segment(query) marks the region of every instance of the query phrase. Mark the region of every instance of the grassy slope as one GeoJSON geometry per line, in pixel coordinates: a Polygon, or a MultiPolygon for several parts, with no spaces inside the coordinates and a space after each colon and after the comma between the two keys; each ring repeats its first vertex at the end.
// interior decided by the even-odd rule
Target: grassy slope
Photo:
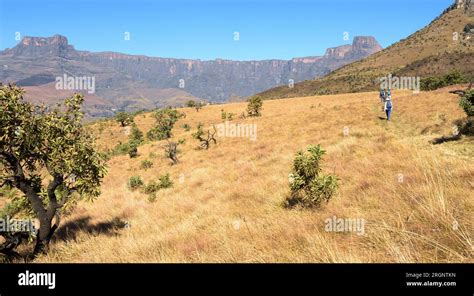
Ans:
{"type": "Polygon", "coordinates": [[[448,12],[421,30],[385,49],[367,58],[345,66],[320,79],[310,80],[296,84],[293,89],[286,86],[274,88],[259,94],[265,99],[283,98],[301,96],[309,96],[325,91],[332,93],[343,93],[376,90],[379,84],[374,82],[377,78],[385,76],[389,73],[399,76],[418,76],[422,77],[445,74],[454,69],[474,75],[474,49],[473,38],[465,40],[462,34],[465,25],[474,21],[474,17],[468,17],[462,10],[456,9],[448,12]],[[453,41],[453,32],[459,32],[459,37],[458,41],[453,41]]]}
{"type": "MultiPolygon", "coordinates": [[[[393,121],[389,123],[379,118],[382,113],[376,92],[268,101],[264,103],[263,117],[232,121],[238,123],[255,123],[258,127],[257,141],[240,138],[220,138],[217,145],[206,151],[195,150],[197,142],[190,136],[199,121],[209,125],[220,122],[220,109],[240,114],[246,109],[245,103],[239,103],[206,107],[198,113],[188,108],[182,109],[188,116],[176,123],[174,139],[186,138],[178,166],[170,166],[167,160],[162,158],[163,150],[159,141],[139,147],[140,157],[117,156],[109,161],[110,171],[104,181],[101,198],[94,203],[79,203],[76,213],[65,219],[49,254],[38,259],[42,262],[348,262],[472,262],[472,223],[474,176],[474,141],[470,139],[433,146],[427,142],[434,137],[451,132],[452,121],[464,116],[458,105],[458,96],[441,91],[416,94],[395,91],[393,121]],[[340,179],[340,191],[327,205],[318,210],[287,210],[280,205],[288,194],[288,174],[296,151],[319,142],[327,151],[324,167],[327,172],[334,172],[340,179]],[[154,203],[147,202],[147,195],[127,189],[126,182],[131,175],[140,175],[146,181],[154,180],[168,171],[175,183],[174,188],[160,191],[154,203]],[[365,234],[324,232],[324,220],[333,216],[366,219],[365,234]],[[154,167],[147,170],[140,169],[140,162],[145,159],[153,160],[154,167]],[[191,124],[192,130],[186,133],[180,126],[184,123],[191,124]],[[342,135],[346,125],[349,129],[349,136],[342,135]],[[460,225],[456,231],[452,226],[455,220],[460,225]],[[398,182],[398,174],[403,174],[403,183],[398,182]],[[180,173],[184,175],[184,182],[178,182],[180,173]],[[127,221],[132,227],[122,227],[127,221]]],[[[99,136],[98,145],[103,149],[127,138],[116,122],[101,122],[91,128],[99,136]]],[[[152,121],[149,114],[137,116],[138,127],[145,131],[151,127],[152,121]]]]}

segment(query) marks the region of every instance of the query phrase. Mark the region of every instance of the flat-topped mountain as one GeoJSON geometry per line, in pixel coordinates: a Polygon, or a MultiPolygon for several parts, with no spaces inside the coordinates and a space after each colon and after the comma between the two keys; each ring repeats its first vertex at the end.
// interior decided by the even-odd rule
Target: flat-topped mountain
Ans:
{"type": "Polygon", "coordinates": [[[83,91],[86,96],[86,112],[92,116],[109,116],[118,110],[130,111],[182,104],[188,99],[200,99],[212,102],[226,102],[231,97],[246,97],[275,86],[298,82],[323,76],[340,67],[375,53],[382,49],[374,37],[355,37],[352,45],[345,45],[328,49],[323,56],[303,57],[286,60],[237,61],[220,59],[205,61],[199,60],[151,57],[140,55],[131,55],[113,52],[93,52],[76,50],[65,36],[55,35],[51,37],[24,37],[14,48],[0,51],[0,82],[14,82],[27,88],[26,98],[37,101],[55,102],[74,90],[57,90],[56,79],[65,75],[69,77],[95,77],[94,93],[83,91]]]}

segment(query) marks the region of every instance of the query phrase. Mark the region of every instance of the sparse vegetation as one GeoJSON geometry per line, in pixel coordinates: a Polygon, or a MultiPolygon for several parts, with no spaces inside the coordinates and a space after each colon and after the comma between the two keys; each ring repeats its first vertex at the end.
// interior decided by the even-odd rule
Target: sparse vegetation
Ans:
{"type": "MultiPolygon", "coordinates": [[[[103,181],[101,197],[93,204],[80,202],[81,212],[74,212],[64,221],[73,223],[86,215],[101,224],[118,215],[125,215],[135,225],[126,231],[119,231],[113,236],[80,230],[75,241],[55,240],[48,254],[40,256],[35,262],[90,262],[90,254],[99,262],[115,262],[118,256],[128,262],[207,262],[211,261],[266,262],[465,262],[471,259],[470,227],[473,201],[467,193],[472,189],[468,181],[474,178],[472,137],[467,137],[440,145],[429,145],[427,141],[436,136],[451,133],[454,121],[467,117],[459,105],[459,98],[444,91],[426,92],[414,97],[411,91],[396,91],[397,120],[388,128],[377,119],[381,112],[377,92],[265,101],[264,116],[255,119],[262,131],[256,143],[236,138],[219,142],[219,149],[211,149],[206,152],[194,149],[200,142],[191,137],[198,124],[211,128],[220,118],[221,109],[239,114],[246,109],[247,102],[210,106],[197,113],[192,110],[186,121],[194,128],[189,133],[180,128],[173,130],[173,141],[183,138],[195,144],[180,146],[180,165],[169,166],[169,160],[164,158],[162,145],[167,143],[146,142],[139,147],[139,153],[147,157],[138,160],[118,155],[109,160],[109,172],[103,181]],[[288,179],[295,152],[316,141],[327,151],[323,158],[323,174],[337,174],[339,187],[328,203],[316,210],[294,211],[280,206],[290,195],[288,179]],[[159,182],[159,175],[168,172],[173,176],[185,175],[171,190],[159,190],[154,194],[145,194],[142,187],[132,193],[122,190],[131,175],[140,175],[145,183],[159,182]],[[334,216],[366,219],[366,235],[324,232],[324,220],[334,216]],[[154,161],[153,169],[133,171],[146,158],[154,161]],[[237,220],[241,221],[241,231],[236,231],[232,225],[237,220]],[[349,136],[343,136],[343,126],[351,127],[349,136]],[[156,203],[144,205],[143,201],[155,199],[156,203]],[[124,248],[131,236],[135,238],[133,243],[124,248]],[[163,248],[156,248],[157,240],[163,243],[163,248]],[[403,173],[402,183],[397,177],[403,173]]],[[[108,128],[114,133],[104,132],[96,141],[99,147],[110,147],[128,139],[117,123],[108,128]]],[[[154,120],[149,112],[145,118],[136,118],[137,125],[142,131],[153,125],[154,120]]],[[[98,132],[94,123],[89,130],[98,132]]]]}

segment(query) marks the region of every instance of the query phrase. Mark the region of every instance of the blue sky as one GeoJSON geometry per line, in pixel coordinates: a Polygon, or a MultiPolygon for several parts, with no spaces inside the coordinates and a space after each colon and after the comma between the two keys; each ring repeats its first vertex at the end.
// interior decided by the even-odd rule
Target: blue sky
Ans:
{"type": "Polygon", "coordinates": [[[238,60],[283,59],[324,54],[325,48],[351,43],[353,37],[359,35],[373,35],[385,47],[405,37],[426,25],[451,4],[453,0],[399,0],[395,1],[367,0],[253,0],[228,1],[202,0],[147,1],[141,0],[118,1],[104,0],[0,0],[0,49],[11,48],[18,42],[15,38],[17,31],[23,36],[51,36],[55,34],[65,35],[76,49],[95,51],[111,51],[152,56],[208,60],[218,58],[238,60]],[[130,32],[130,40],[125,40],[125,32],[130,32]],[[344,40],[344,32],[349,33],[349,41],[344,40]],[[240,40],[235,40],[236,31],[240,40]]]}

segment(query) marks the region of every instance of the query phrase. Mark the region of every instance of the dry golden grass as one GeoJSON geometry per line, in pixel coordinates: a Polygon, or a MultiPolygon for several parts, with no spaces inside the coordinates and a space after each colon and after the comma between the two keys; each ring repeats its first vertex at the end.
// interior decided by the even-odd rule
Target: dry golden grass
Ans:
{"type": "MultiPolygon", "coordinates": [[[[187,142],[181,147],[180,164],[172,166],[164,159],[160,141],[139,146],[139,157],[117,156],[109,161],[109,173],[104,181],[100,198],[95,203],[81,203],[74,214],[66,218],[48,254],[38,258],[37,262],[472,262],[473,249],[472,234],[473,228],[474,142],[470,139],[434,146],[427,142],[434,137],[451,133],[452,121],[464,116],[457,104],[459,98],[444,91],[415,94],[400,91],[393,94],[394,106],[393,121],[389,123],[378,118],[384,116],[376,93],[364,93],[265,101],[262,118],[236,119],[234,123],[256,123],[258,128],[257,140],[253,142],[246,138],[218,138],[218,144],[206,151],[196,150],[197,142],[191,136],[199,121],[208,126],[221,122],[220,109],[239,114],[246,109],[245,103],[208,106],[197,112],[190,108],[181,109],[188,115],[174,126],[174,139],[184,138],[187,142]],[[324,164],[325,171],[335,173],[340,179],[340,191],[327,205],[317,210],[289,210],[281,206],[289,192],[288,177],[295,152],[310,144],[321,144],[327,151],[324,164]],[[159,191],[155,203],[148,202],[145,194],[128,190],[126,183],[131,175],[140,175],[147,183],[168,171],[174,182],[174,188],[159,191]],[[324,220],[333,216],[340,218],[362,218],[366,220],[365,234],[326,232],[324,220]],[[147,170],[140,169],[140,162],[145,159],[153,160],[154,166],[147,170]],[[186,133],[180,126],[185,123],[191,124],[192,130],[186,133]],[[343,135],[344,126],[349,128],[349,135],[343,135]],[[184,177],[183,183],[178,180],[181,173],[184,177]]],[[[126,141],[127,137],[116,122],[102,122],[104,130],[99,133],[99,122],[90,127],[99,137],[97,144],[101,149],[113,147],[119,141],[126,141]]],[[[148,113],[135,118],[139,128],[145,132],[154,123],[148,113]]]]}

